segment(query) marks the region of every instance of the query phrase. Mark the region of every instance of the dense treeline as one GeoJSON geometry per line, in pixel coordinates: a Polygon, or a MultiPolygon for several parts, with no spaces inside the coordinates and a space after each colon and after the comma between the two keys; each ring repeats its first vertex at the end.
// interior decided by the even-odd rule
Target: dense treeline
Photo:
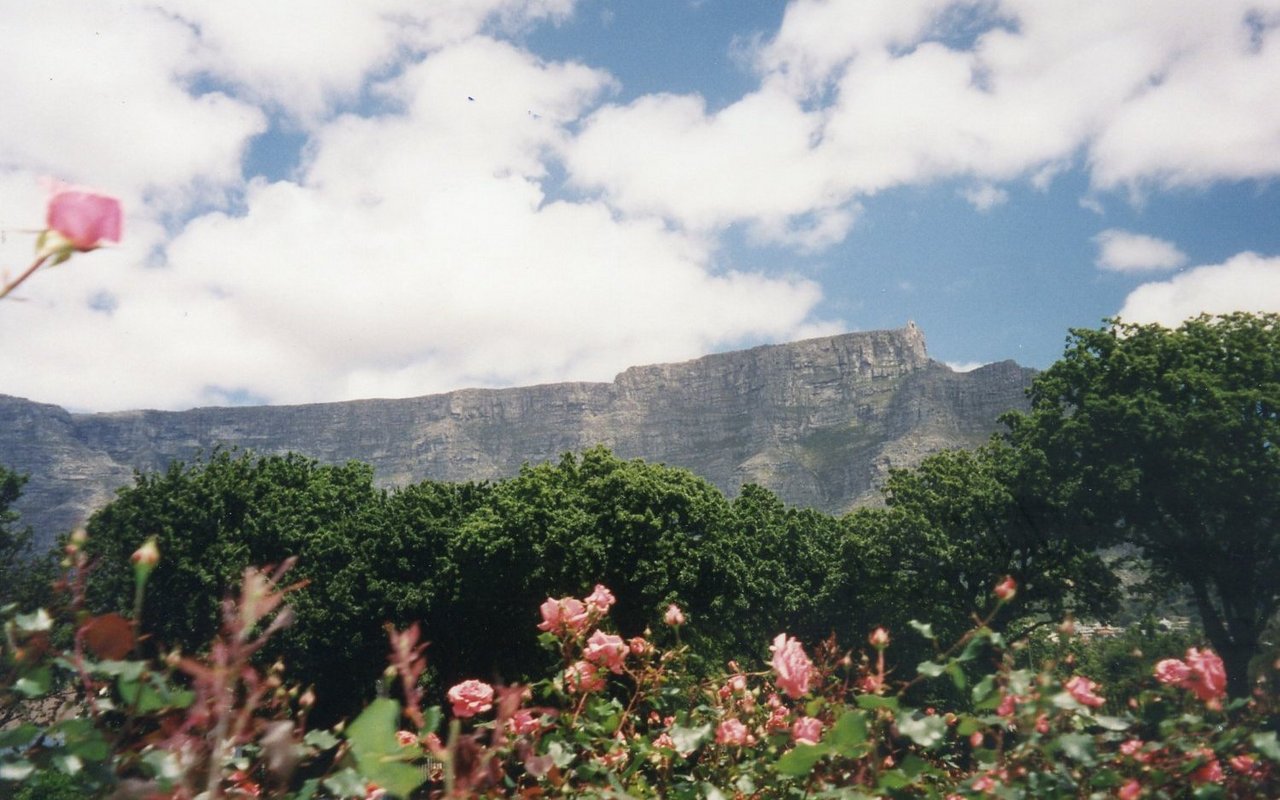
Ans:
{"type": "Polygon", "coordinates": [[[423,483],[392,491],[379,490],[365,465],[324,466],[303,457],[220,452],[203,461],[140,477],[89,522],[90,548],[99,561],[92,588],[103,609],[126,603],[133,588],[127,557],[144,536],[155,536],[164,557],[154,576],[142,616],[157,642],[192,649],[209,640],[217,624],[217,601],[236,586],[244,566],[299,558],[294,579],[309,581],[293,598],[297,621],[279,640],[277,653],[318,685],[320,698],[342,698],[342,713],[367,697],[384,665],[381,625],[423,621],[433,672],[442,686],[470,674],[511,682],[546,669],[545,656],[534,644],[531,615],[545,597],[582,593],[598,582],[612,587],[619,601],[612,615],[622,635],[640,634],[661,608],[674,601],[689,612],[688,640],[710,666],[732,657],[759,657],[761,644],[783,629],[816,640],[833,634],[843,642],[859,641],[877,624],[901,625],[913,617],[930,618],[943,633],[966,627],[966,611],[1005,573],[1018,576],[1033,607],[1058,613],[1074,603],[1096,612],[1112,598],[1105,585],[1071,593],[1067,581],[1097,568],[1096,557],[1063,539],[1024,537],[1017,525],[997,525],[1012,499],[993,488],[1003,450],[992,447],[975,454],[940,454],[917,471],[895,473],[888,484],[890,507],[838,517],[785,506],[772,492],[750,485],[732,502],[715,487],[685,470],[617,458],[602,447],[526,469],[512,479],[490,484],[423,483]]]}
{"type": "MultiPolygon", "coordinates": [[[[1018,632],[1068,613],[1103,619],[1116,607],[1118,580],[1097,551],[1122,542],[1141,549],[1156,581],[1189,587],[1212,644],[1224,656],[1234,694],[1248,692],[1246,671],[1280,602],[1276,519],[1280,504],[1280,324],[1273,315],[1193,319],[1178,329],[1124,325],[1074,332],[1065,357],[1035,380],[1032,412],[1007,417],[1007,430],[974,452],[939,452],[914,469],[893,471],[884,487],[885,505],[840,517],[788,507],[764,487],[746,486],[734,500],[686,470],[618,458],[599,447],[494,483],[422,483],[393,490],[378,489],[366,464],[327,466],[302,457],[223,452],[138,479],[89,521],[90,548],[98,560],[91,591],[100,609],[129,607],[134,586],[126,559],[144,538],[155,536],[164,555],[147,597],[143,621],[157,645],[198,649],[216,630],[219,600],[237,586],[244,567],[296,558],[295,622],[273,651],[320,689],[334,715],[350,711],[369,695],[384,665],[382,623],[423,622],[436,686],[470,675],[511,682],[545,670],[544,655],[533,644],[532,611],[548,596],[580,595],[601,582],[619,597],[613,617],[622,635],[635,635],[669,603],[679,603],[690,615],[685,637],[708,666],[732,657],[759,658],[761,644],[783,629],[814,641],[830,636],[857,643],[877,624],[902,632],[913,618],[930,620],[942,639],[964,631],[995,580],[1011,574],[1021,587],[1018,619],[998,620],[1018,632]]],[[[905,637],[894,651],[904,665],[927,655],[924,642],[905,637]]]]}

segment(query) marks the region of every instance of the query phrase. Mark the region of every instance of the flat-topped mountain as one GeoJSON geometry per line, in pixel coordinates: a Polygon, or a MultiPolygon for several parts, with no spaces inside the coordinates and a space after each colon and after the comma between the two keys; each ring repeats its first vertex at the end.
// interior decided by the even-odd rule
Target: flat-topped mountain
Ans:
{"type": "Polygon", "coordinates": [[[876,498],[876,488],[890,467],[910,466],[937,449],[975,446],[997,428],[997,415],[1026,405],[1024,394],[1034,371],[1006,361],[961,374],[928,358],[923,334],[913,323],[897,330],[854,333],[707,356],[683,363],[634,367],[619,374],[612,383],[565,383],[506,389],[470,389],[415,398],[281,406],[201,408],[177,412],[145,411],[74,414],[56,406],[0,395],[0,464],[31,475],[18,509],[43,543],[77,525],[132,479],[133,470],[157,470],[218,446],[234,446],[262,453],[298,452],[329,464],[355,460],[372,464],[380,484],[402,485],[426,479],[464,481],[513,476],[523,464],[557,459],[561,454],[603,444],[618,454],[690,469],[734,495],[745,482],[766,486],[789,503],[837,513],[876,498]]]}

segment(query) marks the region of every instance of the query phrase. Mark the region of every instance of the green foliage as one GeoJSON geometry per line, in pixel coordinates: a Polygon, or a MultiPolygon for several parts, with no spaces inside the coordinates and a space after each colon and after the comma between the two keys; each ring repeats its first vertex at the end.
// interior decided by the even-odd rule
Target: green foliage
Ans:
{"type": "Polygon", "coordinates": [[[1193,319],[1172,330],[1156,325],[1113,324],[1098,330],[1073,330],[1065,356],[1036,379],[1031,389],[1032,411],[1008,416],[1009,440],[1029,460],[1038,460],[1084,524],[1114,540],[1136,543],[1160,578],[1188,586],[1210,639],[1226,661],[1233,694],[1249,692],[1246,669],[1267,624],[1280,606],[1280,421],[1280,316],[1234,314],[1193,319]]]}
{"type": "Polygon", "coordinates": [[[28,597],[32,588],[31,583],[27,578],[27,568],[32,559],[32,549],[33,534],[30,527],[18,527],[19,514],[11,508],[19,498],[27,480],[26,476],[0,466],[0,605],[28,597]]]}

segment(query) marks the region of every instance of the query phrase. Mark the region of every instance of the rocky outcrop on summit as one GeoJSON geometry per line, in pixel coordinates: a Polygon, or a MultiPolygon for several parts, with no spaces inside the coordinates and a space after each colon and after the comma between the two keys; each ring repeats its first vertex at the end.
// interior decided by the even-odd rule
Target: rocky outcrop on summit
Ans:
{"type": "Polygon", "coordinates": [[[567,383],[497,390],[472,389],[410,399],[356,401],[296,406],[202,408],[179,412],[140,411],[74,415],[60,408],[0,395],[0,464],[31,475],[18,509],[44,542],[79,523],[137,471],[158,470],[218,446],[247,448],[261,453],[298,452],[329,464],[357,460],[372,464],[382,485],[402,485],[426,479],[464,481],[510,477],[522,467],[603,443],[619,455],[686,467],[734,495],[745,482],[767,486],[789,503],[837,513],[875,499],[875,489],[890,467],[912,465],[935,450],[977,445],[996,429],[998,414],[1025,406],[1024,391],[1034,372],[1007,361],[960,374],[928,358],[923,334],[911,323],[904,329],[847,334],[708,356],[683,363],[629,368],[610,383],[567,383]]]}

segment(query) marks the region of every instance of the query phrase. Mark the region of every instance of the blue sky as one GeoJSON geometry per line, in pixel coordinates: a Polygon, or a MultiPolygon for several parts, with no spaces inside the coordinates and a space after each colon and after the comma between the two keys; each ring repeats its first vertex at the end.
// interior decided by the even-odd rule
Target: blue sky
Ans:
{"type": "Polygon", "coordinates": [[[461,388],[609,378],[628,366],[838,332],[920,324],[934,357],[960,368],[1009,358],[1041,368],[1060,355],[1068,329],[1116,316],[1171,325],[1196,313],[1280,308],[1280,1],[1036,2],[1029,0],[796,0],[786,3],[674,0],[375,0],[369,3],[138,1],[104,7],[71,3],[9,3],[0,37],[0,99],[14,114],[0,132],[0,267],[15,274],[28,262],[49,176],[119,195],[126,205],[126,241],[37,276],[0,310],[0,392],[87,410],[410,396],[461,388]]]}

